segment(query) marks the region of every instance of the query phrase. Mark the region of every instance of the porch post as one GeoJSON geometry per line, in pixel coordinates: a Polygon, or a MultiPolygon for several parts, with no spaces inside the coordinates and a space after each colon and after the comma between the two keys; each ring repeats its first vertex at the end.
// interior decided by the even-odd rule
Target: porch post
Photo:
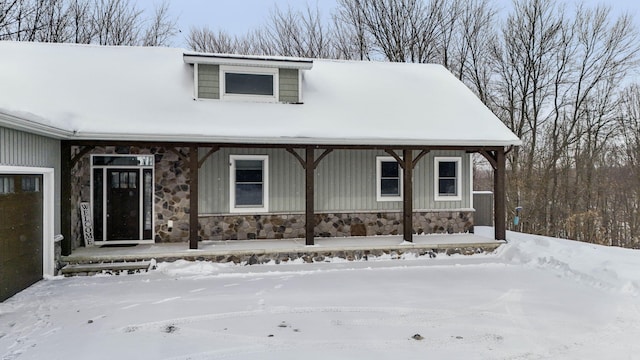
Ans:
{"type": "Polygon", "coordinates": [[[306,156],[304,168],[305,168],[305,231],[306,245],[310,246],[314,245],[314,232],[315,222],[314,205],[315,181],[314,183],[315,163],[314,148],[308,145],[305,149],[305,156],[306,156]]]}
{"type": "Polygon", "coordinates": [[[505,179],[506,165],[504,148],[497,149],[495,153],[496,164],[494,172],[494,191],[495,195],[494,202],[494,220],[495,240],[506,240],[506,212],[505,179]]]}
{"type": "Polygon", "coordinates": [[[199,168],[198,149],[198,145],[191,145],[189,152],[190,186],[190,194],[189,192],[190,200],[189,225],[189,249],[198,249],[198,231],[199,227],[198,216],[198,186],[199,188],[198,180],[199,168]]]}
{"type": "Polygon", "coordinates": [[[71,201],[71,147],[68,141],[63,140],[61,143],[61,169],[60,167],[61,191],[60,218],[61,233],[64,238],[61,243],[62,255],[66,256],[71,254],[71,208],[72,210],[71,201]]]}
{"type": "Polygon", "coordinates": [[[412,150],[404,149],[403,152],[403,164],[404,162],[403,171],[403,239],[408,242],[412,242],[413,228],[413,191],[412,187],[413,169],[413,155],[412,150]]]}

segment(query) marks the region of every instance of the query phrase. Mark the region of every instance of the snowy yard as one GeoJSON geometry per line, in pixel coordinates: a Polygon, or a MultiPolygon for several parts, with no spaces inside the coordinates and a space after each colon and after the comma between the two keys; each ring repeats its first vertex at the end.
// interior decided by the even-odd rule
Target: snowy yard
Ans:
{"type": "MultiPolygon", "coordinates": [[[[496,254],[395,260],[383,259],[356,262],[336,261],[330,263],[239,266],[226,264],[177,262],[159,264],[159,269],[150,273],[126,276],[101,276],[55,279],[43,281],[0,304],[0,358],[6,359],[299,359],[636,359],[640,353],[640,252],[526,235],[509,233],[510,243],[501,247],[496,254]]],[[[478,232],[491,232],[489,228],[480,228],[478,232]]]]}

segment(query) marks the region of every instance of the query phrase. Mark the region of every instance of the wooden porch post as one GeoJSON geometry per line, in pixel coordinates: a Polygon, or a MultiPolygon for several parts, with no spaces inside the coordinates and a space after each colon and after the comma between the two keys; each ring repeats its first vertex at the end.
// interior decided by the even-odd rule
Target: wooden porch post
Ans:
{"type": "Polygon", "coordinates": [[[505,191],[506,193],[505,179],[506,165],[504,148],[496,150],[495,155],[496,163],[494,173],[494,191],[495,195],[494,202],[494,220],[495,240],[506,240],[506,200],[505,191]]]}
{"type": "Polygon", "coordinates": [[[61,170],[60,168],[61,190],[60,219],[61,233],[64,238],[61,243],[62,255],[66,256],[71,254],[71,207],[71,155],[71,147],[68,141],[63,140],[61,143],[61,170]]]}
{"type": "Polygon", "coordinates": [[[198,186],[199,188],[198,179],[199,170],[198,145],[191,145],[189,152],[190,186],[190,201],[189,224],[189,249],[198,249],[198,231],[199,227],[198,216],[199,211],[198,208],[198,186]]]}
{"type": "Polygon", "coordinates": [[[304,166],[305,170],[305,231],[306,245],[310,246],[314,245],[314,230],[315,224],[314,203],[315,183],[314,179],[315,169],[315,161],[314,148],[308,145],[305,149],[305,153],[306,157],[304,166]]]}
{"type": "Polygon", "coordinates": [[[403,152],[403,164],[404,162],[403,171],[403,239],[408,242],[412,242],[413,228],[413,190],[412,186],[413,174],[413,155],[412,150],[404,149],[403,152]]]}

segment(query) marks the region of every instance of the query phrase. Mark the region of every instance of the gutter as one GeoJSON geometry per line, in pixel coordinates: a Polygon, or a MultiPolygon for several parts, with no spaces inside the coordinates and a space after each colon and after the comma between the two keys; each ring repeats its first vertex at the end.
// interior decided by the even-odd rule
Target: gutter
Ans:
{"type": "Polygon", "coordinates": [[[207,143],[261,145],[284,145],[343,146],[347,144],[351,146],[375,146],[398,147],[410,146],[475,147],[518,146],[522,144],[522,140],[451,140],[390,139],[370,138],[327,138],[305,137],[266,137],[262,138],[233,136],[214,136],[187,134],[148,134],[132,133],[124,134],[93,132],[82,133],[74,130],[67,130],[14,116],[0,111],[0,126],[61,140],[126,141],[172,142],[207,143]]]}
{"type": "Polygon", "coordinates": [[[57,127],[23,119],[19,117],[5,113],[0,111],[0,126],[52,138],[59,139],[68,139],[73,137],[75,132],[63,129],[57,127]]]}

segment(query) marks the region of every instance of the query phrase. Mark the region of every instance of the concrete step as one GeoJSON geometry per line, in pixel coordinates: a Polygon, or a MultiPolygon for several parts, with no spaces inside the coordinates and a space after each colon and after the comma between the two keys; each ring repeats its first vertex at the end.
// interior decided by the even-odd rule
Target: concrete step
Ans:
{"type": "Polygon", "coordinates": [[[135,262],[110,262],[100,263],[78,264],[68,264],[60,270],[61,274],[65,276],[80,276],[93,275],[102,273],[109,274],[120,274],[124,272],[128,273],[128,274],[147,271],[152,269],[152,261],[137,261],[135,262]]]}

